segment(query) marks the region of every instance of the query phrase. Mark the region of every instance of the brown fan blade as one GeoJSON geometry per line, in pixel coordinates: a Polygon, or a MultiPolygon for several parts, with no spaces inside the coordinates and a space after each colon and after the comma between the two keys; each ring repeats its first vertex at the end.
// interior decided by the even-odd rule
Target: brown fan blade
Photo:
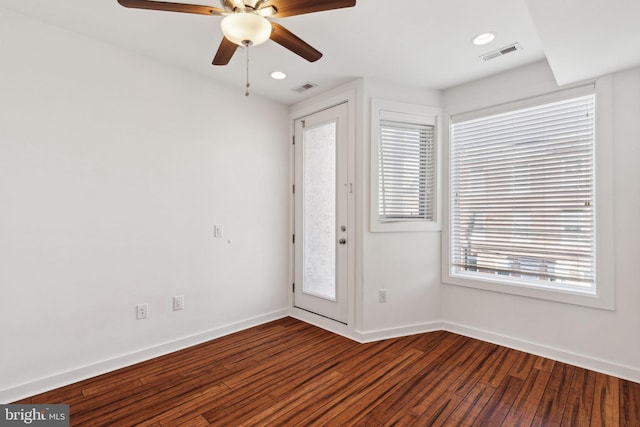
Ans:
{"type": "Polygon", "coordinates": [[[330,10],[343,8],[354,7],[356,4],[356,0],[268,0],[262,7],[272,6],[276,8],[277,12],[274,16],[278,18],[310,13],[330,10]]]}
{"type": "Polygon", "coordinates": [[[223,37],[212,63],[214,65],[227,65],[238,47],[238,45],[232,42],[225,37],[223,37]]]}
{"type": "Polygon", "coordinates": [[[196,5],[177,3],[165,2],[146,0],[118,0],[118,3],[123,6],[129,8],[133,8],[166,11],[188,13],[208,15],[221,15],[224,11],[215,7],[196,5]]]}
{"type": "Polygon", "coordinates": [[[275,22],[271,22],[273,30],[270,38],[277,43],[302,57],[310,62],[314,62],[322,57],[322,53],[317,50],[289,31],[285,28],[275,22]]]}

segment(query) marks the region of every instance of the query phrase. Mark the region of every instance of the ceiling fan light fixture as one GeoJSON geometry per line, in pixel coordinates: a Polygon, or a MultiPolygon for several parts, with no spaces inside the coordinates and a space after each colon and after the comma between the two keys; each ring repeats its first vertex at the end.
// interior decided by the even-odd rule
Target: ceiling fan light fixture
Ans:
{"type": "Polygon", "coordinates": [[[221,28],[225,37],[235,44],[243,46],[248,44],[253,46],[261,44],[268,40],[271,36],[272,28],[270,22],[262,16],[251,12],[243,12],[228,15],[221,21],[221,28]]]}
{"type": "Polygon", "coordinates": [[[277,13],[277,9],[275,7],[271,6],[266,6],[268,7],[263,7],[259,9],[257,9],[257,13],[261,15],[262,16],[267,17],[275,15],[277,13]]]}

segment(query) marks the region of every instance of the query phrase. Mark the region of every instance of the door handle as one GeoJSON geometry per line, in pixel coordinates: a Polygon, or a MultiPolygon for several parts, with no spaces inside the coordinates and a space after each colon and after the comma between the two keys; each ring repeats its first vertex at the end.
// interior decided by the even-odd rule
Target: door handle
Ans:
{"type": "Polygon", "coordinates": [[[342,245],[346,244],[346,239],[342,238],[338,240],[338,243],[342,245]]]}

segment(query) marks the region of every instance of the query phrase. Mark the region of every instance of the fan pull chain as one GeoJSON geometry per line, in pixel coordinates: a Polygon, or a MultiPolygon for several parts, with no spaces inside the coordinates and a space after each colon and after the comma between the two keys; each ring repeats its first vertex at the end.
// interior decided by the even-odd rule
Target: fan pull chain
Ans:
{"type": "Polygon", "coordinates": [[[249,90],[250,86],[249,77],[249,48],[251,44],[250,41],[249,43],[245,43],[246,57],[246,89],[245,96],[249,96],[250,94],[249,90]]]}

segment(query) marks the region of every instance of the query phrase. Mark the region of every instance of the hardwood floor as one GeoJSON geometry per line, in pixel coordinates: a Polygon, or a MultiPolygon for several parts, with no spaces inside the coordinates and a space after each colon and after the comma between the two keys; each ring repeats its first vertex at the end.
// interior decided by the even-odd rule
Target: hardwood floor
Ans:
{"type": "Polygon", "coordinates": [[[287,426],[325,425],[330,426],[420,426],[443,425],[516,426],[640,426],[640,384],[635,383],[481,341],[442,331],[366,344],[360,344],[291,318],[286,318],[26,399],[18,403],[66,403],[71,405],[71,426],[254,426],[258,425],[287,426]]]}

